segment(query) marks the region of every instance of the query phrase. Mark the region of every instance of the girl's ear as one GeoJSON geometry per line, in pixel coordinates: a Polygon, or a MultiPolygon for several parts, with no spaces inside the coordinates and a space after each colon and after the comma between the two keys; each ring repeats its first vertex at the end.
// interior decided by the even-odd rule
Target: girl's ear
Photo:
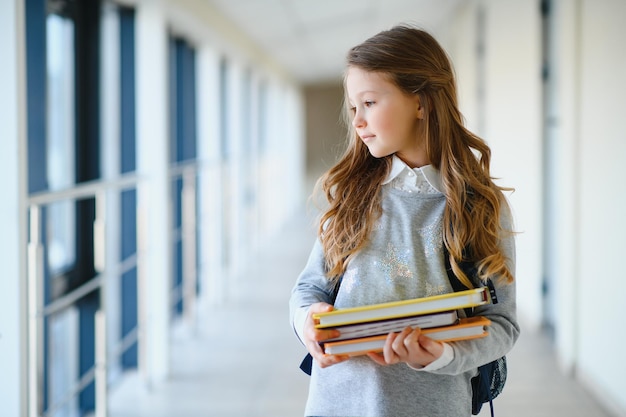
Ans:
{"type": "Polygon", "coordinates": [[[424,107],[421,102],[420,98],[416,94],[416,115],[418,119],[423,120],[424,118],[424,107]]]}

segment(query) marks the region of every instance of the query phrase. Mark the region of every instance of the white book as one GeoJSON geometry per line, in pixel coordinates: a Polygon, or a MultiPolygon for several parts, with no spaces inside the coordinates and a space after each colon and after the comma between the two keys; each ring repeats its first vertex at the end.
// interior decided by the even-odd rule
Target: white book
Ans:
{"type": "Polygon", "coordinates": [[[355,324],[335,327],[335,329],[340,331],[340,337],[329,339],[325,342],[335,341],[387,334],[391,332],[399,332],[408,327],[418,327],[423,329],[444,326],[454,324],[458,321],[458,315],[456,310],[446,312],[424,315],[407,317],[355,324]]]}

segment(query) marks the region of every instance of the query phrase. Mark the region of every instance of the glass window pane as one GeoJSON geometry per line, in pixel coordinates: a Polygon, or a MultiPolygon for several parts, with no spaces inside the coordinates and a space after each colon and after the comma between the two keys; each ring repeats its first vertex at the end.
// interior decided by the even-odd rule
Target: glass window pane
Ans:
{"type": "MultiPolygon", "coordinates": [[[[55,14],[49,14],[46,19],[47,41],[46,71],[47,81],[47,170],[48,187],[51,191],[71,187],[75,182],[75,112],[74,35],[74,21],[55,14]]],[[[76,245],[75,240],[75,202],[67,201],[53,204],[49,207],[47,224],[48,250],[48,264],[50,273],[53,277],[65,272],[75,264],[76,245]]]]}
{"type": "Polygon", "coordinates": [[[65,188],[74,184],[75,180],[74,165],[75,122],[74,111],[75,104],[74,47],[74,21],[52,14],[47,17],[47,151],[47,169],[48,185],[50,190],[65,188]]]}

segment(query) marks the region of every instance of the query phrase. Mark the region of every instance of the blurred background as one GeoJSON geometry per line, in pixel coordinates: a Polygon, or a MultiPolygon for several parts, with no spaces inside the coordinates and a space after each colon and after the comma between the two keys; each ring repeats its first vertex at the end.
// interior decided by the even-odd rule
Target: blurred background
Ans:
{"type": "MultiPolygon", "coordinates": [[[[626,1],[613,0],[0,0],[0,188],[2,196],[0,207],[0,399],[3,416],[168,415],[171,404],[187,404],[178,415],[301,415],[307,384],[296,367],[303,350],[290,332],[287,316],[288,293],[312,245],[315,207],[306,202],[316,178],[334,163],[344,146],[342,75],[346,50],[382,30],[404,21],[429,30],[448,51],[457,72],[460,107],[469,128],[487,140],[492,150],[492,172],[500,185],[516,188],[509,196],[516,220],[518,309],[525,333],[541,336],[541,358],[528,349],[512,367],[552,366],[560,384],[570,384],[601,403],[607,415],[626,416],[626,378],[623,271],[626,229],[626,135],[623,127],[626,91],[626,1]],[[160,389],[191,376],[193,382],[165,392],[160,389]],[[270,413],[263,403],[282,404],[270,413]]],[[[548,409],[555,416],[576,394],[548,409]]],[[[513,393],[532,401],[523,387],[513,393]]]]}

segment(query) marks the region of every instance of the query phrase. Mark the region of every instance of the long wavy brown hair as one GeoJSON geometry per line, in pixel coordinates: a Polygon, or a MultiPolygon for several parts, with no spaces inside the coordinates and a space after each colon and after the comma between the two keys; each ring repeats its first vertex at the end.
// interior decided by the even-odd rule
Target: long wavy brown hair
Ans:
{"type": "MultiPolygon", "coordinates": [[[[498,244],[503,232],[500,221],[501,210],[506,203],[503,193],[505,189],[495,184],[489,172],[491,152],[486,142],[465,128],[462,116],[458,108],[455,78],[448,56],[435,39],[425,31],[409,26],[396,26],[390,30],[381,32],[350,50],[347,56],[347,66],[384,74],[404,92],[411,95],[417,94],[424,109],[421,137],[425,138],[427,155],[432,166],[440,170],[447,204],[444,213],[444,243],[449,253],[451,266],[456,276],[469,288],[474,286],[459,266],[461,262],[473,262],[476,266],[481,280],[495,277],[509,283],[515,279],[498,244]]],[[[318,185],[328,201],[327,209],[321,214],[318,231],[325,253],[328,279],[336,280],[343,274],[348,263],[366,243],[373,225],[381,214],[381,186],[390,169],[392,157],[374,158],[357,134],[351,123],[352,114],[346,104],[345,117],[349,131],[347,148],[338,162],[319,179],[318,185]]]]}

